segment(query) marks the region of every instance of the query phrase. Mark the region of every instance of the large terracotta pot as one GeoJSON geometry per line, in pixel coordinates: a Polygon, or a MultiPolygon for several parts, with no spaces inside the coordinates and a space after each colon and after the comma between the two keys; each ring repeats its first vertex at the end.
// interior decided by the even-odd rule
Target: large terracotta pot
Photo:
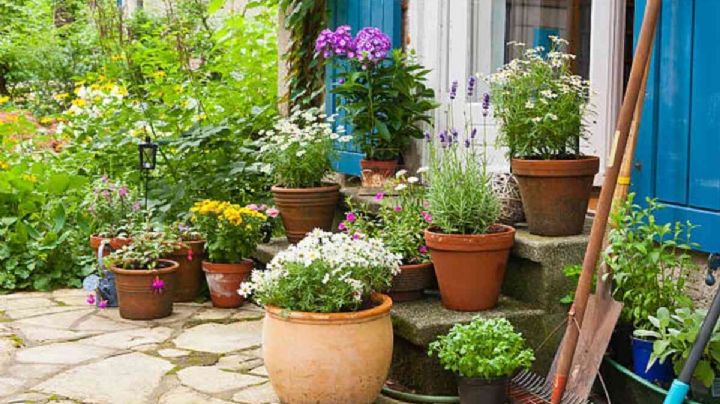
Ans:
{"type": "Polygon", "coordinates": [[[582,234],[589,200],[592,189],[594,176],[599,171],[599,158],[594,156],[587,156],[576,160],[534,160],[512,159],[512,171],[518,181],[530,233],[545,236],[564,236],[582,234]]]}
{"type": "Polygon", "coordinates": [[[103,250],[103,256],[106,256],[110,254],[110,252],[118,249],[126,245],[130,244],[131,240],[130,238],[121,237],[117,237],[111,238],[101,237],[93,235],[90,238],[89,244],[95,253],[95,257],[103,240],[109,240],[109,249],[107,248],[103,250]]]}
{"type": "Polygon", "coordinates": [[[394,175],[398,166],[398,160],[392,160],[387,161],[381,160],[363,160],[360,161],[362,173],[361,182],[362,187],[371,188],[380,188],[384,187],[386,180],[394,175]]]}
{"type": "Polygon", "coordinates": [[[179,248],[172,252],[167,258],[179,263],[179,267],[177,271],[174,298],[174,302],[187,302],[195,300],[201,291],[205,278],[203,273],[201,264],[204,252],[205,241],[201,240],[199,241],[184,241],[185,247],[179,248]],[[192,254],[188,253],[192,250],[192,254]]]}
{"type": "Polygon", "coordinates": [[[314,313],[287,311],[277,307],[267,306],[263,329],[263,356],[271,383],[281,402],[286,403],[308,403],[327,404],[350,403],[357,404],[374,402],[386,380],[391,363],[393,347],[393,330],[390,315],[392,300],[387,296],[378,294],[372,297],[377,306],[363,311],[344,313],[314,313]]]}
{"type": "Polygon", "coordinates": [[[402,265],[400,274],[393,278],[391,289],[388,293],[394,302],[403,302],[417,300],[423,297],[423,291],[432,287],[435,283],[435,276],[432,262],[409,265],[402,265]]]}
{"type": "Polygon", "coordinates": [[[331,231],[337,205],[340,199],[340,185],[335,184],[327,186],[310,188],[286,188],[278,186],[272,186],[272,191],[275,203],[280,213],[286,231],[288,242],[296,243],[303,239],[307,233],[317,228],[327,231],[331,231]]]}
{"type": "Polygon", "coordinates": [[[239,285],[248,278],[253,268],[254,264],[252,260],[244,260],[243,262],[230,264],[224,263],[211,263],[206,261],[202,261],[202,266],[208,285],[212,302],[214,307],[223,308],[236,308],[241,306],[244,302],[244,298],[238,294],[239,285]]]}
{"type": "Polygon", "coordinates": [[[123,269],[114,267],[110,269],[115,275],[120,316],[127,319],[136,320],[149,320],[163,318],[172,314],[174,288],[178,263],[161,258],[160,263],[164,267],[156,270],[147,270],[123,269]],[[153,290],[152,283],[156,276],[164,281],[164,288],[161,292],[153,290]]]}
{"type": "Polygon", "coordinates": [[[490,233],[485,234],[465,235],[437,233],[429,229],[425,231],[425,238],[435,269],[443,306],[451,310],[464,311],[477,311],[491,309],[497,304],[510,250],[514,243],[515,229],[507,225],[495,224],[490,233]]]}

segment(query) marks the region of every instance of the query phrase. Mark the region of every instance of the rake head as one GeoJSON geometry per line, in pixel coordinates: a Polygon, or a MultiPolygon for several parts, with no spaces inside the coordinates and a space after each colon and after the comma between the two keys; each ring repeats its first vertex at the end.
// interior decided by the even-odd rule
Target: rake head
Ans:
{"type": "MultiPolygon", "coordinates": [[[[550,399],[552,394],[552,384],[548,382],[545,378],[529,371],[522,371],[515,376],[511,382],[511,389],[510,394],[513,403],[524,404],[540,404],[551,403],[550,399]]],[[[591,404],[590,401],[584,400],[571,394],[572,393],[566,392],[561,401],[562,404],[591,404]]]]}

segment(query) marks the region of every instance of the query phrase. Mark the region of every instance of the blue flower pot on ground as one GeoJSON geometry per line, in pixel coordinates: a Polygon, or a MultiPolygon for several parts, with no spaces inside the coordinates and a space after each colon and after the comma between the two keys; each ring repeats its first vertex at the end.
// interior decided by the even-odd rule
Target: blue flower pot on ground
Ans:
{"type": "Polygon", "coordinates": [[[646,380],[655,383],[666,384],[672,382],[674,375],[672,362],[668,357],[663,364],[657,361],[648,369],[647,367],[653,348],[653,342],[648,340],[631,337],[632,343],[633,369],[634,373],[646,380]]]}

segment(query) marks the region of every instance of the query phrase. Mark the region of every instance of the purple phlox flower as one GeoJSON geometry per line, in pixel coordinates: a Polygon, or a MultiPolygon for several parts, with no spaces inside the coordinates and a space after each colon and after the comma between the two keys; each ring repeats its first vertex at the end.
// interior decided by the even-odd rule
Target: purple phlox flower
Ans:
{"type": "Polygon", "coordinates": [[[471,132],[471,139],[475,139],[475,138],[477,134],[477,128],[473,128],[471,132]]]}
{"type": "Polygon", "coordinates": [[[361,238],[362,236],[362,234],[358,232],[357,232],[353,234],[352,237],[353,240],[357,240],[361,238]]]}
{"type": "Polygon", "coordinates": [[[137,211],[141,209],[141,205],[140,201],[137,201],[133,204],[132,209],[135,211],[137,211]]]}
{"type": "Polygon", "coordinates": [[[338,230],[342,231],[346,231],[347,230],[347,226],[346,226],[345,222],[340,222],[338,226],[338,230]]]}
{"type": "Polygon", "coordinates": [[[354,41],[354,50],[356,53],[356,57],[360,62],[364,62],[368,61],[372,63],[379,61],[385,58],[392,47],[391,42],[389,37],[379,29],[374,27],[365,27],[358,32],[354,41]]]}
{"type": "Polygon", "coordinates": [[[121,199],[126,197],[127,196],[129,191],[128,190],[127,186],[123,186],[118,189],[118,195],[121,199]]]}
{"type": "Polygon", "coordinates": [[[104,309],[108,307],[108,301],[103,299],[100,299],[98,305],[98,306],[100,309],[104,309]]]}
{"type": "Polygon", "coordinates": [[[340,86],[341,85],[345,83],[345,79],[343,78],[338,78],[337,82],[340,86]]]}
{"type": "Polygon", "coordinates": [[[278,217],[280,212],[279,211],[277,208],[273,207],[266,209],[266,213],[269,217],[274,218],[278,217]]]}
{"type": "Polygon", "coordinates": [[[396,205],[394,208],[395,213],[396,212],[400,212],[402,211],[402,207],[400,205],[396,205]]]}
{"type": "Polygon", "coordinates": [[[352,212],[347,212],[345,213],[346,221],[351,223],[355,221],[357,218],[355,213],[351,211],[352,212]]]}
{"type": "Polygon", "coordinates": [[[375,195],[374,199],[377,201],[381,201],[383,200],[385,195],[384,192],[379,192],[375,195]]]}
{"type": "Polygon", "coordinates": [[[258,205],[253,203],[246,206],[247,208],[254,211],[258,211],[259,209],[258,205]]]}
{"type": "Polygon", "coordinates": [[[418,247],[418,251],[422,254],[426,254],[428,251],[428,250],[427,246],[423,245],[421,245],[418,247]]]}
{"type": "Polygon", "coordinates": [[[332,50],[335,55],[345,55],[349,57],[353,57],[355,45],[351,33],[351,27],[347,25],[342,25],[337,28],[332,37],[332,50]]]}
{"type": "Polygon", "coordinates": [[[487,92],[483,95],[482,108],[482,112],[483,116],[487,116],[489,112],[490,102],[490,96],[487,92]]]}
{"type": "Polygon", "coordinates": [[[474,93],[474,92],[477,79],[474,75],[468,78],[467,87],[467,94],[468,98],[472,97],[474,93]]]}
{"type": "Polygon", "coordinates": [[[334,35],[332,31],[328,29],[323,29],[316,40],[315,49],[316,54],[322,54],[324,58],[332,57],[332,43],[334,35]]]}
{"type": "Polygon", "coordinates": [[[424,220],[429,223],[432,222],[432,215],[428,212],[423,210],[421,214],[424,220]]]}
{"type": "Polygon", "coordinates": [[[457,80],[453,80],[451,84],[449,96],[450,100],[454,100],[456,97],[457,96],[458,82],[457,80]]]}
{"type": "Polygon", "coordinates": [[[95,297],[94,293],[90,293],[87,297],[86,299],[86,303],[90,305],[96,304],[95,303],[95,297]]]}
{"type": "Polygon", "coordinates": [[[162,292],[164,288],[165,284],[165,282],[157,276],[156,276],[152,282],[151,286],[154,292],[162,292]]]}

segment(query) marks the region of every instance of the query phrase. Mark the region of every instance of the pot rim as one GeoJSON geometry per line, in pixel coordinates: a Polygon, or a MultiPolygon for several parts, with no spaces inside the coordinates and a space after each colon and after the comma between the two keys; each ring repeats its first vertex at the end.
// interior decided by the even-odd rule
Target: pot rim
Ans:
{"type": "Polygon", "coordinates": [[[179,263],[175,261],[168,259],[164,259],[162,258],[157,261],[171,263],[170,267],[152,270],[140,269],[124,269],[115,267],[111,267],[111,271],[116,274],[136,276],[145,275],[158,275],[169,274],[174,272],[179,268],[179,263]]]}
{"type": "MultiPolygon", "coordinates": [[[[251,259],[243,259],[243,261],[236,263],[216,263],[206,260],[202,260],[201,262],[203,269],[203,271],[207,272],[205,267],[208,263],[210,266],[223,267],[230,267],[241,266],[254,265],[254,261],[251,259]]],[[[214,272],[216,271],[212,271],[210,272],[214,272]]]]}
{"type": "Polygon", "coordinates": [[[367,163],[374,164],[388,164],[386,165],[395,164],[399,164],[399,158],[394,158],[396,159],[385,160],[361,159],[361,164],[365,163],[366,165],[367,163]]]}
{"type": "Polygon", "coordinates": [[[428,261],[423,263],[415,264],[404,264],[400,265],[401,270],[409,270],[422,269],[427,268],[433,266],[433,265],[432,261],[428,261]]]}
{"type": "Polygon", "coordinates": [[[595,175],[599,170],[599,156],[589,155],[582,156],[578,159],[564,160],[542,160],[532,159],[512,158],[511,163],[512,173],[517,176],[540,177],[571,177],[595,175]]]}
{"type": "Polygon", "coordinates": [[[271,192],[286,193],[315,193],[332,192],[339,191],[342,187],[338,184],[329,184],[325,186],[316,187],[302,188],[293,188],[283,187],[279,185],[273,185],[271,188],[271,192]]]}
{"type": "Polygon", "coordinates": [[[188,250],[191,249],[196,250],[200,247],[204,247],[205,240],[196,240],[192,241],[183,241],[179,242],[190,246],[188,247],[179,247],[167,255],[170,256],[182,256],[186,255],[188,250]]]}
{"type": "Polygon", "coordinates": [[[375,292],[371,297],[373,301],[380,304],[371,308],[354,312],[340,313],[319,313],[311,312],[293,311],[270,305],[265,305],[266,316],[279,320],[294,323],[304,324],[327,325],[354,324],[368,322],[384,317],[389,316],[393,304],[391,298],[385,294],[375,292]]]}
{"type": "Polygon", "coordinates": [[[498,384],[502,383],[507,382],[511,379],[511,376],[502,376],[494,378],[486,378],[477,376],[475,377],[469,377],[457,374],[456,373],[457,380],[462,380],[468,383],[479,384],[485,384],[483,385],[492,384],[498,384]]]}
{"type": "Polygon", "coordinates": [[[501,232],[478,234],[448,234],[436,232],[433,228],[426,229],[424,233],[426,244],[430,249],[432,254],[432,250],[441,251],[470,252],[493,251],[497,251],[510,249],[514,243],[516,231],[514,227],[498,223],[492,224],[503,229],[501,232]]]}

